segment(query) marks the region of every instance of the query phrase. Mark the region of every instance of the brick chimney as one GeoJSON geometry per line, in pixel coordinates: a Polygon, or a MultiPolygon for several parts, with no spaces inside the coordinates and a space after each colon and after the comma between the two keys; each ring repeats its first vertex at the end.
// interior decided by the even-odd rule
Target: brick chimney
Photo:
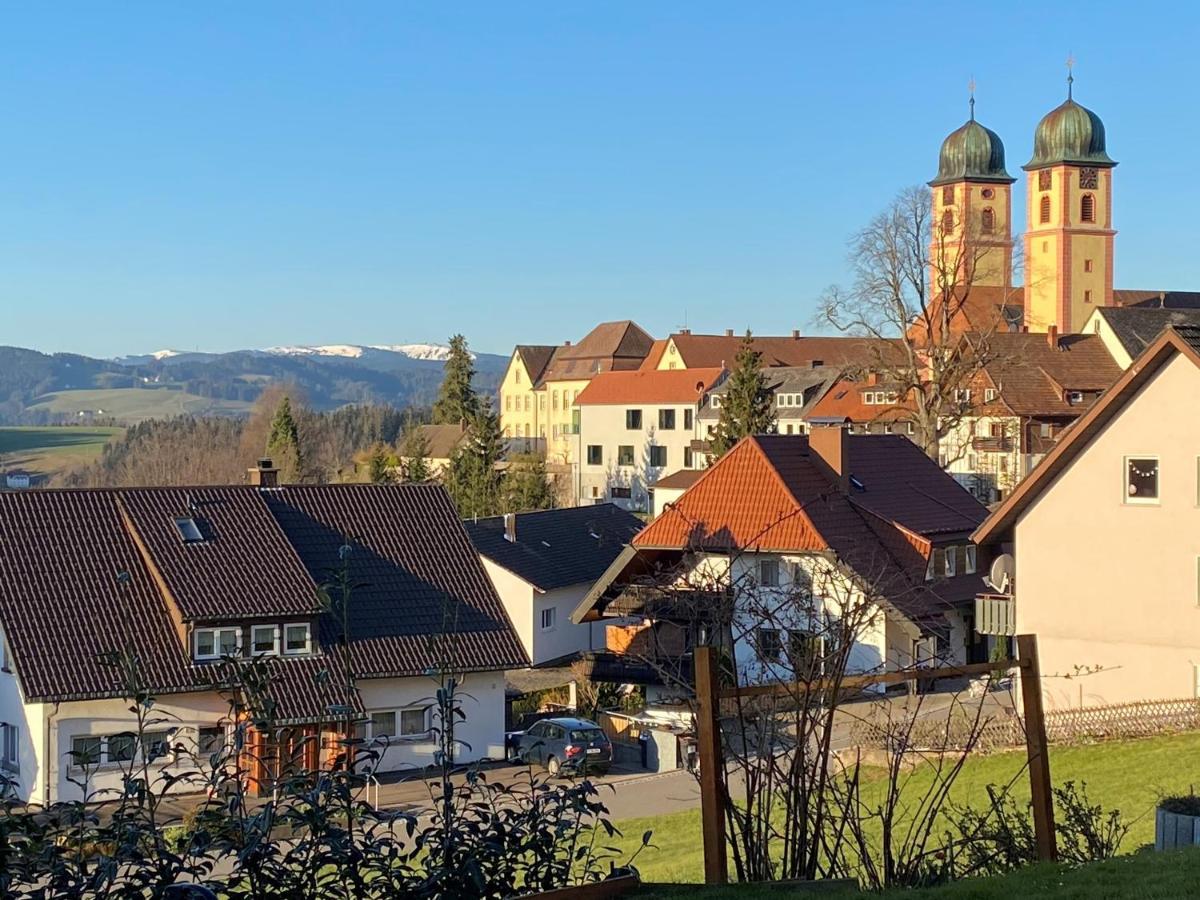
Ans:
{"type": "Polygon", "coordinates": [[[725,331],[725,335],[726,337],[730,337],[734,336],[734,330],[728,327],[725,331]]]}
{"type": "Polygon", "coordinates": [[[799,329],[793,329],[791,334],[793,339],[796,340],[800,339],[801,334],[799,329]]]}
{"type": "Polygon", "coordinates": [[[1058,349],[1058,329],[1056,325],[1049,325],[1047,333],[1047,338],[1048,344],[1051,349],[1058,349]]]}
{"type": "Polygon", "coordinates": [[[848,492],[849,484],[849,428],[843,425],[811,427],[808,438],[810,455],[841,492],[848,492]]]}
{"type": "Polygon", "coordinates": [[[517,539],[516,533],[517,529],[516,517],[514,513],[505,513],[503,517],[504,531],[505,540],[509,542],[515,543],[517,539]]]}
{"type": "Polygon", "coordinates": [[[248,479],[250,484],[262,488],[275,488],[279,486],[279,469],[274,466],[272,459],[263,457],[259,459],[256,465],[248,469],[248,479]]]}

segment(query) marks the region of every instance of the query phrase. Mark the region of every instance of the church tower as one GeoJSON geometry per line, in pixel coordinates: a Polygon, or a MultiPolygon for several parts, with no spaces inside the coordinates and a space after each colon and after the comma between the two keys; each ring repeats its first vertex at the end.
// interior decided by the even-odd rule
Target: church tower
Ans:
{"type": "Polygon", "coordinates": [[[1027,174],[1027,226],[1025,236],[1025,323],[1030,331],[1046,332],[1053,326],[1062,334],[1079,331],[1095,307],[1113,304],[1114,235],[1112,224],[1112,172],[1117,163],[1106,154],[1104,125],[1097,115],[1072,100],[1072,76],[1068,77],[1068,100],[1041,119],[1035,133],[1033,158],[1023,167],[1027,174]]]}
{"type": "Polygon", "coordinates": [[[1011,287],[1012,271],[1011,186],[1015,180],[1005,169],[1004,147],[999,136],[976,121],[972,94],[969,120],[945,138],[941,147],[937,177],[928,183],[932,191],[931,288],[935,296],[941,293],[943,284],[1005,288],[1011,287]]]}

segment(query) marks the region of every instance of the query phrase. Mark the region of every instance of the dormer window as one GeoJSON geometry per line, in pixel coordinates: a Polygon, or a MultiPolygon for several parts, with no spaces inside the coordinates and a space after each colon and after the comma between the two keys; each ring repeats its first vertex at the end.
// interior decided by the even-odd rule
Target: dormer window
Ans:
{"type": "Polygon", "coordinates": [[[274,655],[279,654],[279,626],[272,624],[267,625],[256,625],[251,627],[251,656],[274,655]]]}
{"type": "Polygon", "coordinates": [[[307,654],[311,652],[311,627],[309,623],[292,623],[284,626],[284,654],[289,655],[307,654]]]}
{"type": "Polygon", "coordinates": [[[203,542],[204,538],[194,518],[181,516],[174,519],[175,526],[181,538],[184,543],[194,543],[203,542]]]}
{"type": "Polygon", "coordinates": [[[196,660],[214,660],[226,656],[241,655],[241,629],[236,627],[221,627],[217,628],[197,628],[194,633],[194,656],[196,660]]]}

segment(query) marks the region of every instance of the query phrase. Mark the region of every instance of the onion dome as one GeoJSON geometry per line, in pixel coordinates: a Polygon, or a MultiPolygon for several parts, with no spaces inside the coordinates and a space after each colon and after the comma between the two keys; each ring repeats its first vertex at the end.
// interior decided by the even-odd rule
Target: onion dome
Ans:
{"type": "Polygon", "coordinates": [[[931,187],[965,180],[981,182],[1013,183],[1015,179],[1006,172],[1003,142],[997,134],[976,122],[974,116],[974,98],[971,102],[971,116],[969,121],[946,137],[941,146],[937,178],[929,182],[931,187]]]}
{"type": "Polygon", "coordinates": [[[1101,167],[1111,167],[1118,164],[1106,154],[1105,132],[1104,125],[1097,115],[1073,100],[1070,79],[1068,79],[1068,100],[1042,118],[1035,131],[1033,158],[1022,168],[1029,170],[1063,163],[1101,167]]]}

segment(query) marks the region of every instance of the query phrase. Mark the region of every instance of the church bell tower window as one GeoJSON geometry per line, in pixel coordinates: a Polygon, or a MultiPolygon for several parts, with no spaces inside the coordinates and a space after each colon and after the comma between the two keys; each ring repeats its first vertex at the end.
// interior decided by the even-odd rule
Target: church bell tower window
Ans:
{"type": "Polygon", "coordinates": [[[995,216],[994,211],[991,207],[983,209],[981,217],[981,229],[984,234],[993,234],[995,227],[995,216]]]}
{"type": "Polygon", "coordinates": [[[1095,200],[1093,194],[1084,194],[1081,199],[1081,221],[1090,223],[1095,221],[1095,200]]]}
{"type": "Polygon", "coordinates": [[[1051,203],[1049,196],[1043,196],[1040,201],[1039,219],[1041,223],[1050,223],[1051,203]]]}

